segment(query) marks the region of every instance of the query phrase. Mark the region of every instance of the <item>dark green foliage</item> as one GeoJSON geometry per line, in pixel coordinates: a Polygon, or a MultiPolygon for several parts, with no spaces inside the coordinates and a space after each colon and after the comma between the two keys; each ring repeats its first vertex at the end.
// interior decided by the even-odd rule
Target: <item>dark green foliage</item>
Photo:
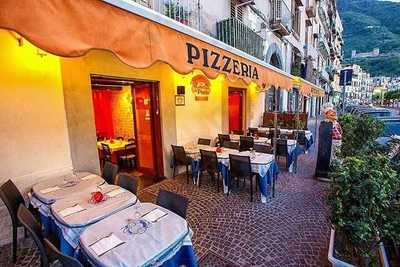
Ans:
{"type": "Polygon", "coordinates": [[[345,114],[339,117],[339,121],[341,125],[343,131],[341,153],[341,157],[345,158],[349,156],[354,156],[358,154],[368,153],[368,151],[375,148],[376,144],[375,139],[381,135],[383,131],[384,127],[383,123],[367,115],[361,115],[345,114]]]}
{"type": "Polygon", "coordinates": [[[338,0],[337,3],[340,15],[342,19],[344,27],[344,38],[345,44],[344,48],[345,52],[346,63],[352,63],[359,64],[374,75],[388,75],[386,76],[400,75],[400,21],[397,16],[400,14],[400,3],[396,3],[387,1],[369,0],[338,0]],[[369,58],[350,60],[351,50],[356,50],[359,52],[367,52],[372,51],[375,47],[380,48],[380,52],[388,55],[376,58],[369,58]]]}
{"type": "Polygon", "coordinates": [[[331,208],[331,221],[337,231],[345,236],[348,243],[348,248],[359,261],[362,265],[372,260],[380,238],[393,238],[393,236],[400,236],[399,227],[399,218],[393,216],[400,214],[394,212],[395,208],[391,205],[395,197],[395,193],[399,186],[398,174],[392,169],[390,161],[385,155],[378,153],[369,153],[364,155],[359,154],[352,157],[347,157],[339,164],[334,165],[332,169],[331,177],[333,181],[328,197],[328,202],[331,208]]]}

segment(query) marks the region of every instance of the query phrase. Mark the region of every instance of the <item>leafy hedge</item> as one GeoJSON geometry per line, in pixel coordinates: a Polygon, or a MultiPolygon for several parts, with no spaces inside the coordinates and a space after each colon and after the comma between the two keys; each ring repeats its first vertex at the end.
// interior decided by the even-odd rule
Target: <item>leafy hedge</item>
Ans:
{"type": "Polygon", "coordinates": [[[331,210],[330,219],[337,232],[341,237],[342,243],[343,255],[350,255],[352,263],[362,266],[367,266],[378,260],[374,257],[379,242],[383,240],[391,240],[396,243],[400,240],[400,196],[400,160],[390,157],[388,151],[377,146],[375,139],[382,133],[384,124],[366,115],[343,114],[339,119],[343,130],[342,146],[338,160],[332,164],[330,175],[332,182],[328,196],[328,204],[331,210]]]}

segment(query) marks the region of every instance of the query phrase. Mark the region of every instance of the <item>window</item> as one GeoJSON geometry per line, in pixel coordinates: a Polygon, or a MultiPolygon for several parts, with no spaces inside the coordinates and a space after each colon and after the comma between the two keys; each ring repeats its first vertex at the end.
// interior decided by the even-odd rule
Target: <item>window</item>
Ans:
{"type": "Polygon", "coordinates": [[[241,3],[239,0],[231,0],[231,16],[232,18],[236,17],[238,20],[243,21],[243,6],[242,6],[235,8],[235,6],[241,3]]]}

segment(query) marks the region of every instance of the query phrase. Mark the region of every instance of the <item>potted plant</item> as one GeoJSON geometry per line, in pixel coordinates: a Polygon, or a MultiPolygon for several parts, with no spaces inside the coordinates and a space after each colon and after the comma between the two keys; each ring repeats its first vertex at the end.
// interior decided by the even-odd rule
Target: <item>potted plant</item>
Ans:
{"type": "Polygon", "coordinates": [[[390,215],[393,210],[393,203],[399,184],[399,176],[392,167],[389,159],[386,155],[379,153],[368,153],[351,157],[346,157],[332,167],[331,177],[333,181],[328,196],[328,201],[331,211],[330,219],[332,224],[331,238],[328,258],[334,266],[369,266],[387,262],[382,241],[393,236],[400,236],[400,232],[395,229],[399,219],[390,215]]]}

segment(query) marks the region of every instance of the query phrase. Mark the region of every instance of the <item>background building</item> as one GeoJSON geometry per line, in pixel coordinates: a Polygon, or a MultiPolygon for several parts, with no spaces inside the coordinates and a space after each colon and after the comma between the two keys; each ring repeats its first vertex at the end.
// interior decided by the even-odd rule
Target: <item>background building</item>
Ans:
{"type": "MultiPolygon", "coordinates": [[[[322,101],[318,101],[316,97],[311,97],[304,102],[303,109],[313,116],[324,101],[332,101],[335,92],[340,91],[338,74],[343,60],[342,52],[343,40],[342,34],[343,28],[340,17],[336,8],[336,0],[319,1],[315,0],[249,0],[189,0],[185,1],[169,0],[125,0],[129,2],[136,2],[152,9],[224,42],[295,76],[301,77],[324,88],[327,96],[322,101]]],[[[280,111],[290,111],[294,109],[294,94],[284,91],[275,92],[271,90],[265,96],[265,110],[272,110],[276,92],[279,100],[278,107],[280,111]]]]}
{"type": "Polygon", "coordinates": [[[349,66],[344,67],[343,70],[349,69],[353,70],[352,80],[351,85],[347,86],[345,92],[346,104],[368,104],[372,102],[372,98],[373,92],[375,85],[374,78],[372,78],[368,72],[364,70],[357,64],[354,64],[349,66]]]}

